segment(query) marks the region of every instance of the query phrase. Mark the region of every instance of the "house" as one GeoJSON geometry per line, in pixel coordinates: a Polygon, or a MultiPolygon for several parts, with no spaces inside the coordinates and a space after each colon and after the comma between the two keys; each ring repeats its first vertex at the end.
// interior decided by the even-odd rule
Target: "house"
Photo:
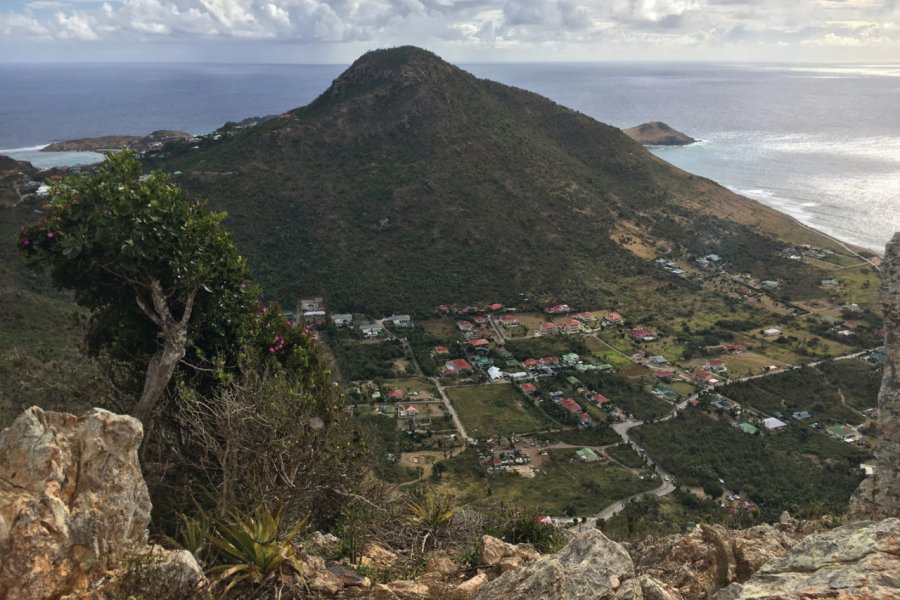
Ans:
{"type": "Polygon", "coordinates": [[[657,379],[668,382],[672,380],[675,374],[673,370],[661,370],[663,369],[654,371],[654,374],[657,379]]]}
{"type": "Polygon", "coordinates": [[[839,284],[838,280],[834,279],[824,279],[823,281],[822,279],[820,285],[823,287],[828,287],[833,288],[838,286],[839,284]]]}
{"type": "Polygon", "coordinates": [[[378,337],[382,335],[384,331],[382,324],[378,322],[372,322],[368,323],[360,324],[359,328],[364,337],[369,338],[373,338],[378,337]]]}
{"type": "Polygon", "coordinates": [[[534,358],[529,358],[522,362],[522,366],[528,368],[532,368],[540,366],[541,364],[539,360],[534,358]]]}
{"type": "Polygon", "coordinates": [[[488,305],[487,309],[491,311],[498,311],[503,309],[505,305],[498,303],[495,303],[488,305]]]}
{"type": "Polygon", "coordinates": [[[624,319],[618,312],[611,311],[607,313],[603,320],[603,326],[615,326],[623,323],[624,319]]]}
{"type": "Polygon", "coordinates": [[[579,415],[580,422],[579,424],[584,427],[588,427],[594,424],[593,420],[587,412],[582,412],[580,416],[579,415]]]}
{"type": "Polygon", "coordinates": [[[781,335],[782,331],[781,329],[776,327],[772,327],[764,330],[762,334],[768,337],[777,336],[781,335]]]}
{"type": "Polygon", "coordinates": [[[716,263],[720,262],[722,260],[720,256],[716,254],[709,254],[703,258],[710,262],[716,263]]]}
{"type": "Polygon", "coordinates": [[[474,326],[471,322],[467,321],[458,321],[456,325],[458,329],[462,332],[468,332],[473,330],[474,326]]]}
{"type": "Polygon", "coordinates": [[[655,338],[655,333],[652,329],[645,327],[639,327],[633,329],[629,332],[629,336],[636,341],[653,341],[655,338]]]}
{"type": "Polygon", "coordinates": [[[474,350],[481,351],[485,351],[489,349],[490,343],[488,339],[480,338],[469,341],[468,346],[474,350]]]}
{"type": "Polygon", "coordinates": [[[599,393],[593,393],[589,395],[589,401],[599,406],[602,406],[610,403],[609,399],[603,395],[599,393]]]}
{"type": "Polygon", "coordinates": [[[516,316],[510,315],[502,315],[499,319],[501,325],[505,328],[510,328],[518,326],[519,322],[516,316]]]}
{"type": "Polygon", "coordinates": [[[769,417],[763,420],[763,425],[767,431],[773,432],[782,430],[786,427],[786,423],[777,418],[773,417],[769,417]]]}
{"type": "Polygon", "coordinates": [[[551,322],[541,323],[540,330],[540,334],[546,335],[558,333],[558,326],[554,323],[551,322]]]}
{"type": "Polygon", "coordinates": [[[544,312],[548,314],[563,314],[568,312],[571,310],[568,304],[559,304],[557,305],[544,307],[544,312]]]}
{"type": "Polygon", "coordinates": [[[491,381],[496,381],[502,377],[502,372],[499,367],[494,366],[490,366],[487,371],[488,376],[491,381]]]}
{"type": "Polygon", "coordinates": [[[812,416],[806,411],[797,411],[792,414],[792,418],[796,420],[801,422],[810,418],[812,416]]]}
{"type": "Polygon", "coordinates": [[[715,385],[719,383],[719,380],[715,378],[713,374],[707,371],[703,370],[697,370],[693,374],[694,383],[698,386],[702,387],[715,385]]]}
{"type": "Polygon", "coordinates": [[[738,413],[741,409],[740,404],[719,394],[714,394],[711,404],[714,408],[728,412],[738,413]]]}
{"type": "Polygon", "coordinates": [[[826,431],[833,437],[840,440],[846,441],[853,438],[853,430],[845,425],[834,425],[826,428],[826,431]]]}
{"type": "Polygon", "coordinates": [[[599,460],[599,456],[590,448],[584,447],[579,450],[575,453],[578,458],[584,462],[595,462],[599,460]]]}
{"type": "Polygon", "coordinates": [[[395,388],[388,392],[387,397],[391,400],[398,400],[403,398],[405,394],[403,390],[399,388],[395,388]]]}
{"type": "Polygon", "coordinates": [[[470,373],[473,371],[473,367],[464,359],[455,359],[447,362],[444,367],[444,374],[447,375],[457,375],[456,376],[470,373]]]}
{"type": "Polygon", "coordinates": [[[509,375],[510,378],[513,382],[522,380],[528,377],[528,374],[525,372],[519,371],[521,372],[514,372],[509,375]]]}
{"type": "Polygon", "coordinates": [[[408,328],[413,327],[413,323],[409,315],[392,315],[385,320],[390,321],[395,327],[408,328]]]}
{"type": "Polygon", "coordinates": [[[337,327],[351,327],[353,324],[353,318],[352,314],[343,313],[345,314],[334,314],[332,317],[333,324],[337,327]]]}
{"type": "Polygon", "coordinates": [[[299,303],[299,308],[298,312],[317,311],[325,309],[323,298],[321,297],[317,297],[315,298],[305,299],[301,299],[299,303]]]}
{"type": "Polygon", "coordinates": [[[444,356],[449,355],[449,348],[442,346],[437,346],[432,349],[432,353],[436,356],[444,356]]]}
{"type": "Polygon", "coordinates": [[[744,433],[751,435],[755,435],[759,432],[758,428],[757,428],[749,423],[743,422],[738,425],[739,429],[744,433]]]}
{"type": "Polygon", "coordinates": [[[480,355],[474,357],[472,362],[476,365],[475,366],[483,370],[494,365],[494,359],[484,356],[480,355]]]}
{"type": "Polygon", "coordinates": [[[562,355],[561,359],[564,364],[568,366],[573,366],[577,364],[579,360],[579,355],[575,353],[567,353],[562,355]]]}
{"type": "Polygon", "coordinates": [[[772,290],[772,289],[776,289],[780,287],[780,283],[778,281],[772,280],[763,280],[761,283],[764,288],[772,290]]]}
{"type": "Polygon", "coordinates": [[[326,314],[325,310],[312,310],[303,312],[304,322],[308,325],[318,325],[323,324],[326,314]]]}
{"type": "Polygon", "coordinates": [[[573,319],[569,319],[561,324],[559,327],[560,330],[565,333],[576,333],[582,331],[582,324],[579,320],[573,319]]]}
{"type": "Polygon", "coordinates": [[[712,358],[713,359],[708,359],[704,366],[704,370],[718,373],[721,372],[727,371],[727,367],[722,359],[712,358]]]}
{"type": "Polygon", "coordinates": [[[581,312],[574,315],[573,316],[574,319],[584,322],[593,321],[594,317],[593,313],[585,311],[586,312],[581,312]]]}
{"type": "Polygon", "coordinates": [[[413,417],[417,416],[419,412],[417,407],[413,404],[408,404],[406,405],[402,404],[398,406],[397,411],[399,417],[413,417]]]}
{"type": "Polygon", "coordinates": [[[559,402],[565,409],[572,413],[582,413],[582,408],[577,402],[570,398],[562,398],[559,402]]]}
{"type": "Polygon", "coordinates": [[[742,344],[738,343],[727,343],[720,346],[725,351],[731,353],[736,353],[734,354],[740,353],[746,350],[746,346],[742,344]]]}
{"type": "Polygon", "coordinates": [[[651,356],[650,360],[653,364],[658,366],[668,364],[669,362],[666,358],[660,355],[657,355],[652,357],[651,356]]]}
{"type": "Polygon", "coordinates": [[[671,402],[676,402],[681,396],[672,388],[668,386],[660,384],[651,393],[671,402]]]}
{"type": "Polygon", "coordinates": [[[530,383],[524,383],[519,386],[522,392],[527,395],[531,395],[537,391],[537,387],[530,383]]]}
{"type": "Polygon", "coordinates": [[[487,318],[483,316],[477,315],[476,315],[472,317],[472,321],[475,325],[480,326],[484,326],[487,322],[487,318]]]}
{"type": "Polygon", "coordinates": [[[575,376],[569,375],[571,376],[566,377],[566,381],[571,385],[576,388],[581,386],[581,381],[577,378],[575,376]]]}

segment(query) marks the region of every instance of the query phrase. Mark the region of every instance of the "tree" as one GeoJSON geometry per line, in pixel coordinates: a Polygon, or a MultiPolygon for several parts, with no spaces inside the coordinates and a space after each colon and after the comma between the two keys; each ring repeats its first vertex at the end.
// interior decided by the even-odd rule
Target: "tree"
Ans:
{"type": "Polygon", "coordinates": [[[84,343],[92,356],[104,354],[114,361],[127,364],[135,373],[144,372],[141,395],[131,413],[148,425],[177,368],[190,348],[197,357],[213,357],[236,345],[243,316],[257,300],[246,286],[247,268],[232,239],[221,224],[226,214],[205,212],[202,203],[189,200],[184,190],[159,172],[141,175],[141,166],[131,151],[108,154],[96,175],[70,177],[54,185],[45,219],[19,232],[19,249],[29,266],[48,269],[54,284],[61,288],[73,290],[77,303],[91,311],[84,343]]]}

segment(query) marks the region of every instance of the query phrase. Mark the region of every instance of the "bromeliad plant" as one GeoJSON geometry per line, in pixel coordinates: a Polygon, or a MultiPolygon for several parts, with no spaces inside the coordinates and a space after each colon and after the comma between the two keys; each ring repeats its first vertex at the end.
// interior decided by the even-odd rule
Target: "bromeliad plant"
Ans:
{"type": "Polygon", "coordinates": [[[215,553],[215,565],[209,572],[215,576],[214,586],[221,589],[220,598],[226,597],[234,588],[247,587],[259,589],[271,587],[278,598],[283,588],[292,584],[301,571],[295,544],[295,540],[307,524],[308,517],[302,517],[288,527],[284,527],[284,517],[281,508],[273,514],[267,507],[259,507],[254,513],[247,515],[233,514],[225,521],[217,525],[205,535],[215,553]]]}

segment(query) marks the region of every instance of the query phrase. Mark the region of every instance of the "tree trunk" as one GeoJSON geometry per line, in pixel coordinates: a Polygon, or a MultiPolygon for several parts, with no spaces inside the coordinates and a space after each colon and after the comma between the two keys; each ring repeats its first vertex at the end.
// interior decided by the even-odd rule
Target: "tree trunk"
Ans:
{"type": "Polygon", "coordinates": [[[163,348],[149,361],[142,396],[131,414],[146,426],[150,423],[155,409],[163,395],[179,362],[184,358],[188,341],[188,326],[197,290],[190,291],[185,300],[184,309],[180,319],[174,318],[169,307],[167,297],[160,282],[153,278],[147,287],[152,305],[147,303],[142,296],[141,290],[136,290],[136,301],[139,307],[160,329],[159,335],[163,340],[163,348]]]}

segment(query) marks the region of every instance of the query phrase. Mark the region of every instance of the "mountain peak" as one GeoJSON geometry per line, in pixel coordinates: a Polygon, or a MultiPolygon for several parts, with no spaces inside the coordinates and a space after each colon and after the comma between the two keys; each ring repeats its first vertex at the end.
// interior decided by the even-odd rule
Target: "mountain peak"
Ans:
{"type": "Polygon", "coordinates": [[[369,51],[356,60],[348,69],[337,78],[323,96],[328,97],[336,97],[355,89],[368,89],[382,86],[403,87],[438,81],[453,75],[464,75],[463,71],[440,58],[432,52],[413,46],[402,46],[391,48],[369,51]]]}

